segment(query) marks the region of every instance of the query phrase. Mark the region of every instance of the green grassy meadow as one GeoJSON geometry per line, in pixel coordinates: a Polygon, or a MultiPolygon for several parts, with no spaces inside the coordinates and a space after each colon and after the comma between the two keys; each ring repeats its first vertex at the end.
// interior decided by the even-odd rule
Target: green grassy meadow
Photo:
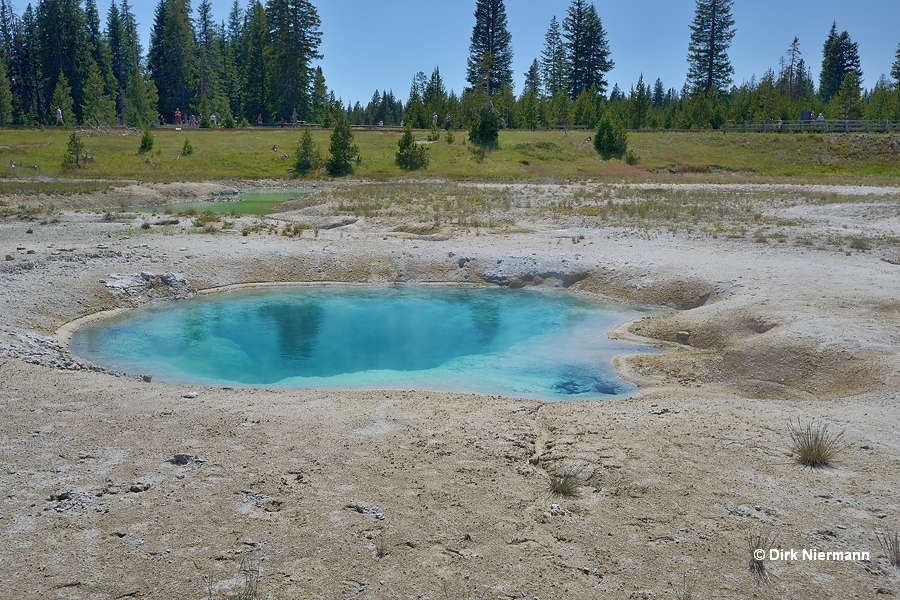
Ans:
{"type": "MultiPolygon", "coordinates": [[[[533,180],[610,179],[616,181],[660,181],[688,179],[692,181],[786,181],[795,182],[896,184],[900,169],[900,134],[773,134],[705,132],[630,132],[628,146],[639,157],[633,166],[619,160],[603,161],[594,150],[590,137],[593,131],[502,131],[499,148],[481,155],[468,143],[466,131],[456,131],[450,144],[444,131],[438,141],[428,143],[430,162],[428,169],[412,173],[414,178],[533,180]]],[[[102,134],[81,133],[86,153],[92,158],[80,169],[67,170],[62,167],[71,130],[39,129],[0,129],[0,191],[91,191],[107,182],[129,180],[145,182],[275,179],[289,179],[301,131],[290,127],[265,129],[153,130],[154,144],[152,151],[139,154],[140,135],[115,132],[102,134]],[[181,153],[185,140],[189,140],[194,153],[183,157],[181,153]]],[[[400,131],[375,129],[354,131],[361,159],[352,176],[380,181],[411,176],[394,164],[400,131]]],[[[330,130],[312,130],[323,156],[327,156],[330,130]]],[[[417,131],[416,138],[425,141],[428,131],[417,131]]]]}

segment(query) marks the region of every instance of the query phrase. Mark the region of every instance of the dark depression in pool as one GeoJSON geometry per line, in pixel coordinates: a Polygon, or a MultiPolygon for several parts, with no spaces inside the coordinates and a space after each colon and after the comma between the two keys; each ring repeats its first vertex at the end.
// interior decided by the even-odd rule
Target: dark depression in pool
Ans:
{"type": "Polygon", "coordinates": [[[648,313],[640,309],[607,304],[562,292],[443,286],[397,287],[300,286],[254,288],[206,295],[189,300],[136,309],[78,329],[69,343],[72,351],[98,365],[134,376],[148,374],[156,381],[194,385],[322,389],[410,389],[512,396],[552,401],[625,397],[637,389],[617,376],[611,362],[615,355],[645,352],[649,349],[609,339],[607,332],[617,325],[648,313]]]}

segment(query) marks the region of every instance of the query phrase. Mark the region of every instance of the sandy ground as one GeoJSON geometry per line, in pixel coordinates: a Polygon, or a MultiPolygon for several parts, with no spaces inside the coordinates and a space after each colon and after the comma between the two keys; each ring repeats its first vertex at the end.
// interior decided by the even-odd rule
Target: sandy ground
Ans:
{"type": "MultiPolygon", "coordinates": [[[[265,232],[198,234],[189,225],[138,227],[148,216],[106,220],[87,206],[126,207],[153,197],[160,203],[229,187],[209,186],[161,186],[96,197],[10,200],[36,206],[52,203],[60,213],[4,218],[0,227],[0,314],[0,531],[0,596],[7,598],[225,598],[237,593],[258,573],[258,598],[690,598],[865,598],[900,594],[900,569],[891,566],[876,534],[900,531],[900,281],[896,237],[900,231],[900,189],[823,189],[823,193],[859,194],[859,202],[772,207],[801,223],[802,236],[848,230],[873,239],[867,249],[704,236],[684,232],[604,227],[519,213],[515,229],[444,230],[428,236],[397,233],[402,218],[364,220],[291,238],[265,232]],[[68,353],[56,332],[67,323],[96,312],[191,294],[158,276],[178,272],[196,290],[250,282],[347,281],[377,284],[440,282],[553,286],[667,309],[660,315],[622,326],[613,335],[655,344],[666,352],[616,359],[619,372],[642,387],[634,397],[618,401],[554,403],[419,391],[289,391],[184,387],[101,372],[68,353]],[[789,423],[824,423],[846,443],[832,468],[804,469],[791,454],[789,423]],[[767,548],[798,551],[795,558],[764,561],[764,578],[752,575],[750,535],[768,538],[767,548]],[[581,484],[576,496],[553,495],[548,485],[552,475],[575,474],[581,484]],[[102,282],[143,271],[147,287],[114,290],[102,282]],[[802,550],[869,553],[850,560],[803,560],[802,550]]],[[[326,225],[328,211],[312,205],[278,217],[326,225]]],[[[539,185],[518,190],[541,202],[539,185]]],[[[235,230],[256,222],[244,217],[235,230]]]]}

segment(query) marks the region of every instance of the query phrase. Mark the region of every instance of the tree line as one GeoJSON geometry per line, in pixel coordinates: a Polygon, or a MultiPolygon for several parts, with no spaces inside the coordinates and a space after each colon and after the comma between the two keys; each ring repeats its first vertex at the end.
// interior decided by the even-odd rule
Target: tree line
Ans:
{"type": "Polygon", "coordinates": [[[60,107],[66,123],[145,126],[174,121],[176,109],[183,115],[218,116],[218,121],[229,127],[243,121],[288,119],[327,122],[336,100],[328,91],[321,68],[316,66],[322,34],[317,10],[309,0],[252,0],[245,9],[235,0],[226,22],[217,24],[213,19],[211,0],[201,0],[194,12],[189,0],[158,0],[146,55],[138,39],[136,18],[128,0],[112,0],[105,23],[101,23],[95,0],[44,0],[28,5],[20,17],[15,14],[10,0],[0,0],[0,124],[43,125],[53,122],[56,107],[60,107]]]}
{"type": "Polygon", "coordinates": [[[889,78],[882,76],[872,89],[863,89],[857,43],[834,23],[825,40],[817,81],[796,37],[789,41],[777,69],[769,69],[761,76],[734,86],[728,50],[736,32],[731,0],[698,0],[690,27],[686,83],[679,89],[640,78],[626,91],[615,85],[609,90],[608,75],[615,63],[599,12],[588,0],[572,0],[561,20],[554,16],[548,26],[541,54],[532,61],[519,94],[514,91],[513,47],[503,0],[476,0],[463,92],[448,91],[438,67],[414,74],[405,102],[389,90],[376,90],[369,101],[344,104],[328,88],[320,65],[321,21],[310,0],[252,0],[244,8],[235,0],[225,22],[214,23],[210,0],[201,0],[194,11],[189,0],[158,0],[146,54],[140,43],[134,14],[128,0],[112,0],[103,24],[95,0],[40,0],[17,17],[9,0],[0,0],[0,124],[52,125],[58,106],[66,123],[147,126],[173,122],[176,109],[183,115],[198,113],[204,127],[213,113],[224,127],[260,121],[314,122],[330,128],[340,116],[357,125],[410,125],[419,129],[447,124],[467,129],[489,112],[501,127],[532,129],[559,126],[596,126],[604,116],[628,128],[716,128],[728,121],[798,119],[803,112],[825,113],[829,119],[900,119],[900,45],[889,78]]]}

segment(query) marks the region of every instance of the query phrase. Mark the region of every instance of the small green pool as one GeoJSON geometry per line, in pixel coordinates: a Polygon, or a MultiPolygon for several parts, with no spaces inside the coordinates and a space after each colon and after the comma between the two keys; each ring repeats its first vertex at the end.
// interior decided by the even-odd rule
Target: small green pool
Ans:
{"type": "Polygon", "coordinates": [[[164,211],[176,213],[183,213],[192,211],[221,213],[228,214],[235,213],[253,215],[266,215],[272,213],[275,207],[289,200],[305,197],[310,194],[312,190],[302,189],[293,189],[289,190],[252,190],[222,199],[198,202],[186,202],[148,208],[143,209],[142,212],[148,212],[159,213],[164,211]]]}

